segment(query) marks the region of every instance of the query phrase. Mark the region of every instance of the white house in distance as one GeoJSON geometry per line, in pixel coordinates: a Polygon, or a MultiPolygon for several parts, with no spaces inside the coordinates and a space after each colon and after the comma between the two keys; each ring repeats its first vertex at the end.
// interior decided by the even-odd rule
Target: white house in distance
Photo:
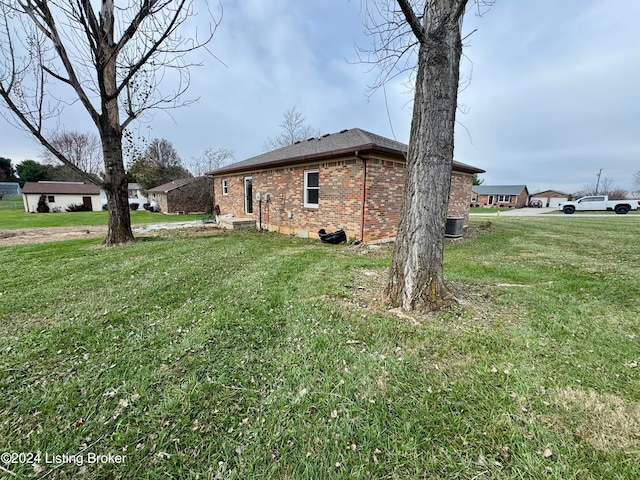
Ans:
{"type": "Polygon", "coordinates": [[[102,205],[99,187],[93,184],[87,184],[80,182],[63,182],[41,181],[39,182],[26,182],[22,189],[23,199],[26,212],[36,212],[40,197],[44,195],[51,211],[65,211],[66,208],[72,205],[82,204],[94,211],[102,211],[102,205]]]}
{"type": "MultiPolygon", "coordinates": [[[[148,203],[148,199],[145,195],[145,192],[142,188],[138,183],[128,183],[128,204],[138,204],[139,208],[142,209],[144,204],[148,203]]],[[[106,209],[107,201],[106,191],[100,190],[101,203],[104,209],[106,209]]]]}

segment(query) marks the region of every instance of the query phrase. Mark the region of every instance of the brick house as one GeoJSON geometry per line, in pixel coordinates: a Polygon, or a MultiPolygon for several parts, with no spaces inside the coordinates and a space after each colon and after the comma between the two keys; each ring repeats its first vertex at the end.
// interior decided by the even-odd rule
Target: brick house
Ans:
{"type": "Polygon", "coordinates": [[[526,185],[499,185],[495,186],[473,185],[470,200],[470,205],[477,207],[515,208],[528,207],[529,193],[526,185]]]}
{"type": "Polygon", "coordinates": [[[177,180],[152,188],[147,191],[148,199],[151,203],[156,202],[158,210],[167,214],[200,213],[210,212],[212,208],[212,194],[211,179],[207,177],[197,177],[177,180]]]}
{"type": "MultiPolygon", "coordinates": [[[[250,218],[263,228],[281,233],[316,238],[318,230],[323,228],[328,232],[344,229],[348,237],[368,241],[394,237],[399,223],[404,185],[407,145],[357,128],[306,140],[207,173],[213,180],[214,203],[219,206],[221,215],[250,218]]],[[[484,170],[454,161],[452,174],[449,215],[467,218],[473,175],[484,170]]]]}
{"type": "Polygon", "coordinates": [[[543,207],[557,207],[559,203],[567,201],[571,199],[572,195],[565,193],[553,190],[546,190],[544,191],[535,193],[531,195],[531,200],[540,200],[543,207]]]}

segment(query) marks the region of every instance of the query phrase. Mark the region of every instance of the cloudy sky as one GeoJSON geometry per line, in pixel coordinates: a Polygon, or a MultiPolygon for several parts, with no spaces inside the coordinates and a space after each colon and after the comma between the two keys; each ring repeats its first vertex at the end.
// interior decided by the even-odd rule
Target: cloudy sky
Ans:
{"type": "MultiPolygon", "coordinates": [[[[467,86],[460,93],[455,159],[483,168],[486,185],[526,184],[531,192],[552,188],[571,193],[596,182],[598,172],[621,188],[632,189],[632,175],[640,169],[640,41],[637,32],[640,4],[637,0],[499,0],[479,18],[471,8],[465,18],[465,46],[461,82],[467,86]]],[[[223,0],[224,15],[210,48],[220,62],[204,52],[198,57],[204,66],[192,69],[192,83],[188,96],[200,100],[191,106],[146,118],[137,128],[142,136],[170,140],[186,163],[209,148],[233,149],[237,161],[262,153],[266,139],[277,135],[284,111],[294,106],[305,115],[309,124],[324,134],[357,127],[408,143],[413,94],[402,77],[369,97],[368,89],[378,73],[359,61],[355,46],[368,47],[371,41],[364,33],[362,3],[366,0],[223,0]]],[[[0,118],[0,154],[18,163],[26,158],[39,159],[41,149],[35,141],[0,118]]],[[[67,129],[87,132],[88,121],[76,112],[60,119],[67,129]]]]}

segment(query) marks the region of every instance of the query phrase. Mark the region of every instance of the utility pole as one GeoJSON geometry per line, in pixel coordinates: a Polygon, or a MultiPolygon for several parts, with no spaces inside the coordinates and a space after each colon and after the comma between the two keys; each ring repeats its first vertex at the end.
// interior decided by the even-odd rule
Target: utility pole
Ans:
{"type": "Polygon", "coordinates": [[[598,178],[595,191],[595,195],[599,194],[598,193],[599,184],[601,176],[602,170],[604,169],[600,169],[598,174],[597,175],[598,178]]]}

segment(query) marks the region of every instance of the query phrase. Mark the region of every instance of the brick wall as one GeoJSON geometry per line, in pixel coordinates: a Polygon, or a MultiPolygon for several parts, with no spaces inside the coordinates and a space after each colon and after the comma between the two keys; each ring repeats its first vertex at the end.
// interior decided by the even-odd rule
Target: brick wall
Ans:
{"type": "Polygon", "coordinates": [[[362,166],[353,158],[346,158],[331,162],[250,172],[243,174],[216,177],[214,181],[214,194],[215,202],[220,208],[222,215],[232,214],[236,217],[250,217],[259,223],[260,203],[254,198],[258,192],[270,195],[270,201],[261,201],[263,227],[281,233],[317,237],[317,231],[322,228],[329,232],[344,228],[350,238],[359,238],[361,179],[362,166]],[[319,200],[317,208],[304,207],[304,171],[315,169],[319,170],[319,200]],[[253,214],[247,214],[245,210],[244,191],[244,179],[251,176],[253,193],[253,214]],[[222,183],[225,179],[227,183],[227,195],[222,194],[222,183]]]}
{"type": "Polygon", "coordinates": [[[473,183],[473,174],[458,172],[452,171],[451,186],[448,209],[448,216],[460,217],[464,217],[464,225],[468,225],[469,211],[469,200],[473,183]]]}
{"type": "MultiPolygon", "coordinates": [[[[394,237],[400,220],[405,174],[405,163],[393,158],[372,157],[366,159],[366,199],[364,213],[362,206],[362,187],[365,175],[363,159],[351,156],[326,162],[218,176],[213,180],[214,202],[220,207],[221,215],[232,214],[236,217],[249,217],[259,223],[260,205],[255,198],[256,193],[270,193],[270,202],[262,201],[262,220],[263,228],[285,234],[316,237],[319,229],[324,228],[328,233],[343,228],[349,238],[367,241],[394,237]],[[319,172],[319,200],[317,208],[304,207],[304,171],[316,168],[319,172]],[[244,191],[244,181],[246,177],[252,177],[253,197],[253,214],[247,214],[245,210],[244,191]],[[363,213],[365,221],[363,239],[361,233],[363,213]],[[227,195],[223,194],[223,181],[227,184],[227,195]]],[[[465,217],[465,225],[468,218],[469,196],[471,192],[472,175],[454,171],[452,178],[449,215],[465,217]]]]}
{"type": "Polygon", "coordinates": [[[405,179],[405,166],[403,162],[372,158],[367,160],[367,197],[365,215],[366,221],[363,240],[368,241],[385,238],[395,237],[400,220],[405,179]]]}
{"type": "Polygon", "coordinates": [[[202,177],[190,183],[174,189],[162,194],[155,194],[155,198],[158,204],[158,207],[161,212],[170,214],[185,213],[199,213],[210,212],[212,209],[212,182],[210,178],[206,177],[202,177]]]}

